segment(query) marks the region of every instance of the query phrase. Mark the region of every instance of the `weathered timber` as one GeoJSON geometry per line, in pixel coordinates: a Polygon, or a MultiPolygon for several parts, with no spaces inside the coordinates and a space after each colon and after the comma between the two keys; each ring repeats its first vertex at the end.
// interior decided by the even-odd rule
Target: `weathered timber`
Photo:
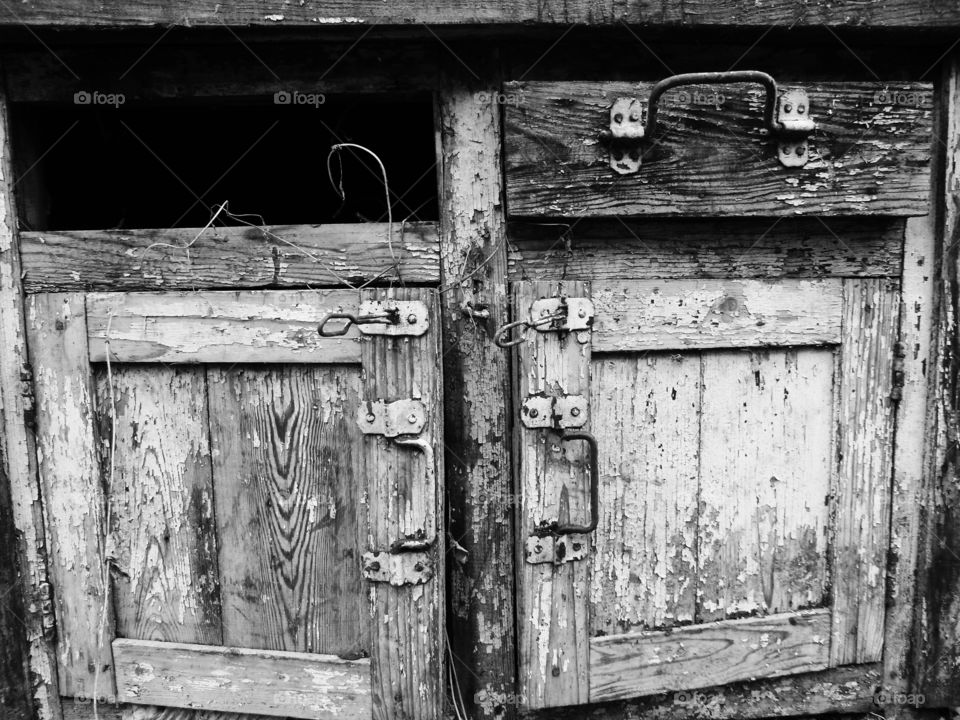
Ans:
{"type": "Polygon", "coordinates": [[[332,312],[357,313],[357,292],[350,290],[311,291],[230,291],[130,293],[92,293],[87,296],[90,362],[105,362],[108,339],[110,356],[113,362],[234,363],[357,363],[360,357],[357,328],[352,326],[345,337],[321,338],[316,330],[323,317],[332,312]]]}
{"type": "MultiPolygon", "coordinates": [[[[749,615],[775,613],[820,606],[824,598],[827,573],[829,516],[827,502],[831,484],[833,423],[828,420],[833,407],[834,349],[800,348],[745,353],[738,350],[702,353],[699,473],[700,483],[697,541],[697,622],[749,615]]],[[[826,653],[830,641],[825,630],[821,639],[826,653]]]]}
{"type": "Polygon", "coordinates": [[[61,692],[73,696],[113,699],[115,691],[110,644],[115,632],[107,576],[106,505],[97,453],[99,441],[95,424],[95,402],[87,342],[88,334],[84,296],[76,293],[31,295],[27,306],[29,357],[33,368],[37,410],[37,448],[50,557],[49,570],[53,585],[57,627],[57,650],[61,692]]]}
{"type": "Polygon", "coordinates": [[[358,366],[261,368],[263,367],[212,367],[208,369],[211,447],[213,462],[223,615],[224,645],[362,657],[369,655],[369,621],[364,609],[365,587],[360,574],[366,519],[361,497],[362,469],[359,464],[362,437],[357,422],[360,376],[358,366]]]}
{"type": "Polygon", "coordinates": [[[510,216],[666,216],[923,215],[928,208],[932,85],[920,83],[839,83],[805,84],[817,129],[810,139],[810,161],[802,168],[784,168],[776,158],[776,144],[762,130],[763,91],[747,85],[689,87],[661,98],[660,130],[642,149],[642,166],[636,175],[619,175],[609,167],[609,153],[597,137],[610,122],[609,107],[618,96],[647,98],[651,83],[553,82],[513,82],[504,87],[519,99],[506,109],[505,136],[507,205],[510,216]],[[724,96],[713,105],[672,98],[693,98],[696,92],[715,97],[724,96]],[[913,105],[886,102],[887,93],[916,99],[913,105]]]}
{"type": "MultiPolygon", "coordinates": [[[[543,523],[554,522],[584,524],[590,519],[589,467],[592,460],[580,440],[561,442],[558,431],[527,428],[517,422],[515,426],[520,510],[518,516],[517,553],[519,592],[519,689],[529,708],[535,708],[587,703],[589,688],[588,662],[590,565],[583,560],[559,564],[526,562],[523,556],[527,538],[543,523]]],[[[516,398],[521,399],[533,394],[590,396],[590,330],[572,334],[529,332],[529,341],[518,345],[515,352],[516,398]]],[[[576,281],[567,283],[533,282],[516,284],[514,291],[518,320],[527,317],[526,309],[538,298],[560,296],[589,297],[589,283],[576,281]]]]}
{"type": "Polygon", "coordinates": [[[893,465],[894,416],[893,377],[900,306],[898,281],[873,279],[844,281],[843,335],[837,379],[839,440],[837,450],[838,463],[836,484],[831,494],[833,525],[833,622],[831,642],[831,665],[879,661],[882,653],[886,563],[889,541],[890,487],[893,465]]]}
{"type": "Polygon", "coordinates": [[[138,290],[184,290],[344,286],[345,282],[385,284],[398,281],[427,284],[439,282],[439,246],[436,223],[396,224],[388,244],[386,223],[358,223],[314,226],[228,227],[201,229],[62,231],[26,232],[21,234],[21,252],[25,292],[92,290],[109,291],[138,290]]]}
{"type": "Polygon", "coordinates": [[[206,384],[203,368],[129,365],[97,368],[97,413],[101,427],[101,467],[111,509],[110,548],[117,636],[134,639],[217,645],[222,644],[216,531],[208,427],[206,384]]]}
{"type": "Polygon", "coordinates": [[[960,9],[950,4],[896,0],[881,5],[847,0],[799,4],[786,0],[777,0],[759,6],[747,0],[736,0],[720,4],[706,0],[663,2],[644,0],[627,5],[608,0],[578,0],[555,7],[529,0],[477,5],[458,0],[445,0],[425,6],[406,1],[387,7],[354,0],[341,0],[335,3],[313,0],[302,5],[278,4],[269,0],[245,0],[225,7],[210,0],[192,3],[188,8],[152,0],[102,2],[92,9],[80,0],[33,0],[19,4],[3,16],[6,24],[65,26],[147,26],[258,25],[276,27],[352,26],[420,23],[492,25],[511,23],[562,25],[581,23],[600,25],[623,23],[720,26],[813,25],[868,27],[960,27],[960,9]]]}
{"type": "Polygon", "coordinates": [[[880,218],[847,219],[789,218],[744,220],[727,218],[711,220],[676,218],[662,221],[578,220],[554,224],[511,222],[508,227],[510,244],[509,271],[510,279],[590,279],[594,281],[619,279],[718,278],[736,279],[790,277],[798,278],[900,276],[902,260],[903,220],[880,218]]]}
{"type": "Polygon", "coordinates": [[[331,720],[369,720],[371,709],[369,660],[343,660],[335,656],[124,639],[116,639],[113,644],[117,667],[120,700],[129,703],[250,713],[263,715],[331,720]]]}
{"type": "Polygon", "coordinates": [[[44,515],[39,482],[33,422],[34,410],[32,381],[27,356],[24,301],[17,222],[13,199],[13,177],[9,130],[8,102],[5,92],[0,92],[0,235],[0,401],[0,458],[10,490],[12,518],[16,534],[16,552],[20,561],[20,589],[24,610],[23,623],[26,634],[30,684],[29,691],[38,720],[59,720],[61,716],[57,662],[53,640],[53,617],[46,563],[44,515]]]}
{"type": "Polygon", "coordinates": [[[596,313],[593,325],[593,349],[594,353],[609,352],[836,344],[840,341],[841,282],[837,280],[784,280],[774,283],[756,280],[651,280],[630,280],[593,283],[593,297],[596,313]]]}
{"type": "Polygon", "coordinates": [[[590,641],[590,701],[599,702],[666,690],[688,691],[761,675],[768,677],[826,669],[829,657],[830,612],[825,609],[799,613],[721,622],[680,629],[595,638],[590,641]]]}
{"type": "Polygon", "coordinates": [[[600,522],[594,538],[590,599],[590,637],[692,623],[695,615],[697,580],[696,547],[697,543],[700,441],[701,365],[699,356],[687,354],[647,353],[639,355],[609,355],[592,359],[590,407],[593,431],[600,439],[600,522]]]}
{"type": "Polygon", "coordinates": [[[505,225],[503,221],[500,106],[495,102],[497,87],[477,86],[447,75],[437,99],[440,162],[441,272],[445,291],[441,295],[444,342],[445,454],[450,534],[466,551],[465,557],[454,553],[449,564],[450,638],[454,667],[464,699],[475,718],[511,718],[517,707],[513,704],[515,663],[514,594],[511,462],[507,435],[509,404],[508,355],[490,342],[492,333],[507,321],[505,225]]]}
{"type": "Polygon", "coordinates": [[[368,584],[368,602],[374,720],[399,720],[412,717],[428,720],[439,720],[443,713],[446,664],[444,654],[445,541],[442,535],[443,463],[432,449],[444,447],[439,319],[435,291],[423,288],[399,288],[388,290],[363,290],[362,300],[420,300],[428,303],[430,330],[420,337],[369,336],[362,343],[362,401],[419,399],[427,409],[427,419],[419,437],[425,444],[420,448],[400,445],[382,436],[365,435],[361,449],[364,483],[360,490],[366,499],[367,526],[361,533],[370,544],[364,552],[385,551],[400,539],[409,538],[431,541],[424,554],[433,567],[433,576],[425,584],[396,586],[376,581],[368,584]]]}

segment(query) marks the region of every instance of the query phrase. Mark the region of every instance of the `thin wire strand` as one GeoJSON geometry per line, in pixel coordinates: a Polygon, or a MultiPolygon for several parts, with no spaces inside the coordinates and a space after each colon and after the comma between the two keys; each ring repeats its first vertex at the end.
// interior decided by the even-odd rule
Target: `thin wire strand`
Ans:
{"type": "Polygon", "coordinates": [[[182,249],[186,251],[188,260],[189,260],[189,249],[200,237],[204,232],[210,228],[221,213],[226,211],[228,215],[230,214],[226,209],[229,201],[224,201],[212,216],[205,226],[185,245],[177,245],[161,242],[156,242],[149,245],[144,251],[145,254],[156,247],[166,247],[176,249],[182,249]]]}

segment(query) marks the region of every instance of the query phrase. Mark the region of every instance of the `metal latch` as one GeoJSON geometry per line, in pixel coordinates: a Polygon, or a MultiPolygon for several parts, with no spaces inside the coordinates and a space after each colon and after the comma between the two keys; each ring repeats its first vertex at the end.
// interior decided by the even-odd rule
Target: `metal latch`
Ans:
{"type": "Polygon", "coordinates": [[[331,313],[324,317],[317,330],[321,337],[337,337],[345,335],[354,324],[363,335],[420,336],[426,333],[429,327],[427,305],[421,301],[390,300],[361,301],[358,315],[343,312],[331,313]],[[344,321],[342,326],[333,330],[327,328],[328,323],[334,320],[344,321]]]}
{"type": "Polygon", "coordinates": [[[414,399],[403,399],[389,403],[381,400],[362,402],[358,409],[358,424],[363,434],[373,434],[391,438],[401,435],[418,434],[423,430],[427,417],[426,407],[422,401],[414,399]]]}
{"type": "Polygon", "coordinates": [[[532,564],[541,564],[548,563],[557,565],[579,560],[588,556],[589,540],[587,536],[580,534],[565,535],[554,536],[534,536],[528,537],[525,548],[525,560],[532,564]]]}
{"type": "Polygon", "coordinates": [[[521,420],[524,426],[531,429],[550,428],[558,429],[577,428],[583,427],[588,419],[588,400],[585,396],[575,395],[550,396],[538,395],[531,395],[524,399],[521,408],[521,420]]]}
{"type": "Polygon", "coordinates": [[[363,576],[370,581],[388,583],[395,586],[424,584],[433,577],[433,561],[429,554],[425,552],[398,554],[380,551],[363,553],[363,576]]]}
{"type": "Polygon", "coordinates": [[[533,329],[539,332],[568,332],[590,330],[594,316],[594,307],[591,299],[575,297],[556,297],[539,299],[533,302],[530,309],[530,316],[528,320],[520,320],[503,325],[495,334],[495,342],[499,347],[506,348],[522,343],[525,338],[527,330],[533,329]],[[518,338],[511,338],[512,329],[521,326],[523,331],[518,338]]]}
{"type": "Polygon", "coordinates": [[[652,143],[657,129],[658,101],[665,92],[677,86],[747,82],[758,83],[765,88],[764,124],[768,132],[777,140],[779,162],[786,167],[799,167],[805,165],[809,156],[807,138],[816,128],[810,113],[810,103],[806,90],[795,88],[779,93],[776,81],[771,75],[758,71],[729,71],[679,74],[663,79],[655,84],[647,101],[646,117],[644,122],[641,101],[635,98],[616,98],[610,108],[609,127],[601,132],[599,141],[608,148],[610,167],[619,174],[634,174],[640,170],[644,139],[652,143]]]}

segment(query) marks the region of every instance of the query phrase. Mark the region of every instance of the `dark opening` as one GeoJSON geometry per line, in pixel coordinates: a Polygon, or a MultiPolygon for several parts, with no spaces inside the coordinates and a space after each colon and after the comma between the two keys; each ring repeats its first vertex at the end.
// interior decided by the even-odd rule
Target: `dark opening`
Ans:
{"type": "MultiPolygon", "coordinates": [[[[334,182],[344,188],[345,202],[328,178],[326,157],[334,143],[359,143],[377,154],[386,168],[394,222],[438,219],[432,103],[429,97],[317,97],[301,97],[288,104],[222,100],[197,104],[120,104],[102,96],[99,104],[47,105],[15,105],[11,110],[17,195],[22,228],[54,230],[77,229],[198,227],[207,224],[216,208],[228,200],[228,211],[258,225],[388,221],[381,171],[375,159],[361,150],[345,149],[331,160],[334,182]]],[[[238,224],[222,212],[216,224],[238,224]]]]}

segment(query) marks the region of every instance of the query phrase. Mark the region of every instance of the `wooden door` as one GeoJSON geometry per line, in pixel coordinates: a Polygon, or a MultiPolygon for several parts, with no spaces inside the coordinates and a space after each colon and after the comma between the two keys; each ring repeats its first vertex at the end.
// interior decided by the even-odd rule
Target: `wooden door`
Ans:
{"type": "Polygon", "coordinates": [[[442,447],[438,317],[432,290],[401,289],[46,293],[28,296],[28,340],[37,398],[38,453],[50,539],[61,692],[76,702],[99,701],[307,718],[438,718],[442,694],[442,544],[437,533],[443,474],[433,447],[442,447]],[[343,337],[320,337],[317,325],[330,313],[362,314],[369,307],[405,311],[399,322],[351,326],[343,337]],[[399,429],[392,417],[397,400],[408,405],[399,429]]]}
{"type": "Polygon", "coordinates": [[[680,698],[696,689],[750,679],[809,672],[839,665],[877,661],[881,655],[893,429],[892,374],[896,351],[898,284],[891,279],[823,279],[518,282],[514,294],[517,317],[535,322],[541,298],[590,298],[594,314],[591,329],[566,332],[550,326],[527,329],[527,340],[517,346],[518,398],[523,416],[534,397],[579,398],[580,420],[555,410],[549,429],[523,418],[519,425],[521,646],[522,688],[527,703],[537,707],[607,701],[674,690],[680,698]],[[586,525],[591,514],[590,462],[598,462],[598,526],[594,532],[552,533],[537,530],[553,520],[586,525]],[[592,460],[583,441],[563,439],[574,425],[595,435],[599,457],[592,460]]]}

